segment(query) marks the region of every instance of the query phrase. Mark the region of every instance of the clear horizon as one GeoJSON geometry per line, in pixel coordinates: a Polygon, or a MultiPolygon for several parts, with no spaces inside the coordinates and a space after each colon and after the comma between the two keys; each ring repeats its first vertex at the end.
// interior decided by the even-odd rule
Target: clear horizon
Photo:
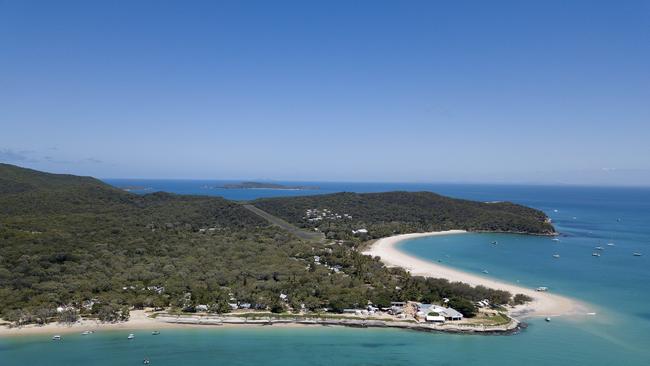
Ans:
{"type": "Polygon", "coordinates": [[[168,2],[0,1],[0,83],[0,161],[43,171],[125,179],[169,179],[518,184],[611,186],[650,186],[650,2],[591,1],[527,3],[500,0],[499,4],[470,1],[446,4],[427,2],[261,2],[168,2]]]}

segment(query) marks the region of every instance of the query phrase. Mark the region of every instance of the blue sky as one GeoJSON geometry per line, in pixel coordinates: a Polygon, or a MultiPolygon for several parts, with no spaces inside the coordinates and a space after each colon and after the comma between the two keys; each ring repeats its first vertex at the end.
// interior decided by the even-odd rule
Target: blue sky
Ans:
{"type": "Polygon", "coordinates": [[[44,170],[106,177],[313,180],[352,181],[431,181],[650,185],[650,2],[646,1],[294,1],[0,1],[0,161],[44,170]]]}

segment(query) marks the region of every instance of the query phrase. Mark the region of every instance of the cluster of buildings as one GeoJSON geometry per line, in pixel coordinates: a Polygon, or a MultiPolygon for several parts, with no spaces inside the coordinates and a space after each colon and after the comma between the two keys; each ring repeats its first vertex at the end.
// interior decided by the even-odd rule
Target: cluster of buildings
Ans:
{"type": "Polygon", "coordinates": [[[463,314],[450,307],[433,304],[426,304],[414,302],[391,302],[391,306],[386,308],[379,308],[369,305],[365,308],[361,309],[344,309],[343,312],[347,314],[353,314],[359,316],[375,315],[379,313],[386,313],[402,319],[413,318],[422,321],[434,323],[443,323],[449,321],[458,321],[463,320],[463,314]]]}
{"type": "Polygon", "coordinates": [[[303,216],[303,220],[306,220],[310,222],[315,222],[327,219],[331,220],[344,219],[352,219],[351,215],[345,213],[341,214],[333,212],[328,209],[324,209],[320,210],[318,209],[307,209],[305,212],[305,216],[303,216]]]}
{"type": "Polygon", "coordinates": [[[338,273],[342,271],[343,267],[339,265],[333,265],[333,266],[321,261],[321,257],[317,255],[312,256],[314,260],[314,264],[318,265],[322,265],[329,269],[330,270],[335,273],[338,273]]]}

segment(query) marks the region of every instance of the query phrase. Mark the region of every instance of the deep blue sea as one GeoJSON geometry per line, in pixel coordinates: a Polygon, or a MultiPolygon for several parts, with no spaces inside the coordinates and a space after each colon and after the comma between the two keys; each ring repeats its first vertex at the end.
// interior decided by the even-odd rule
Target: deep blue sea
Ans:
{"type": "Polygon", "coordinates": [[[168,330],[156,338],[138,330],[134,341],[126,341],[127,331],[106,331],[89,336],[69,335],[61,342],[51,342],[49,336],[25,336],[0,339],[0,365],[138,365],[146,355],[153,365],[490,365],[650,365],[650,188],[621,188],[435,184],[388,184],[297,182],[278,182],[290,185],[315,185],[321,189],[312,191],[257,190],[227,190],[204,187],[224,184],[222,181],[106,180],[117,186],[142,186],[150,192],[159,190],[187,194],[217,195],[236,200],[246,200],[261,197],[329,193],[342,191],[375,192],[392,190],[431,191],[455,197],[486,201],[508,200],[545,210],[562,234],[558,242],[545,237],[499,234],[473,234],[415,239],[402,244],[401,249],[418,256],[482,275],[485,269],[493,277],[531,287],[548,286],[550,290],[588,302],[597,315],[574,318],[554,318],[548,323],[540,319],[529,320],[530,326],[520,334],[509,336],[484,336],[433,334],[383,329],[311,328],[217,328],[168,330]],[[596,246],[604,246],[601,257],[592,257],[596,246]],[[644,253],[642,257],[633,257],[632,252],[644,253]]]}

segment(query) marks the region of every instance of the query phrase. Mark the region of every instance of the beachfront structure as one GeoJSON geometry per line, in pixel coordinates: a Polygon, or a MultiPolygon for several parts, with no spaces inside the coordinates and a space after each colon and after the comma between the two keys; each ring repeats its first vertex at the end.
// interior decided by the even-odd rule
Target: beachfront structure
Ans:
{"type": "Polygon", "coordinates": [[[363,228],[356,230],[352,230],[352,233],[355,235],[363,234],[367,234],[368,232],[368,230],[364,228],[363,228]]]}
{"type": "Polygon", "coordinates": [[[432,315],[437,313],[431,313],[426,315],[425,320],[428,322],[444,323],[445,321],[446,320],[444,316],[440,315],[432,315]]]}
{"type": "Polygon", "coordinates": [[[448,307],[443,307],[438,305],[428,304],[418,304],[418,316],[422,317],[426,319],[429,313],[436,313],[441,316],[446,320],[455,321],[463,319],[463,315],[455,309],[448,307]]]}

